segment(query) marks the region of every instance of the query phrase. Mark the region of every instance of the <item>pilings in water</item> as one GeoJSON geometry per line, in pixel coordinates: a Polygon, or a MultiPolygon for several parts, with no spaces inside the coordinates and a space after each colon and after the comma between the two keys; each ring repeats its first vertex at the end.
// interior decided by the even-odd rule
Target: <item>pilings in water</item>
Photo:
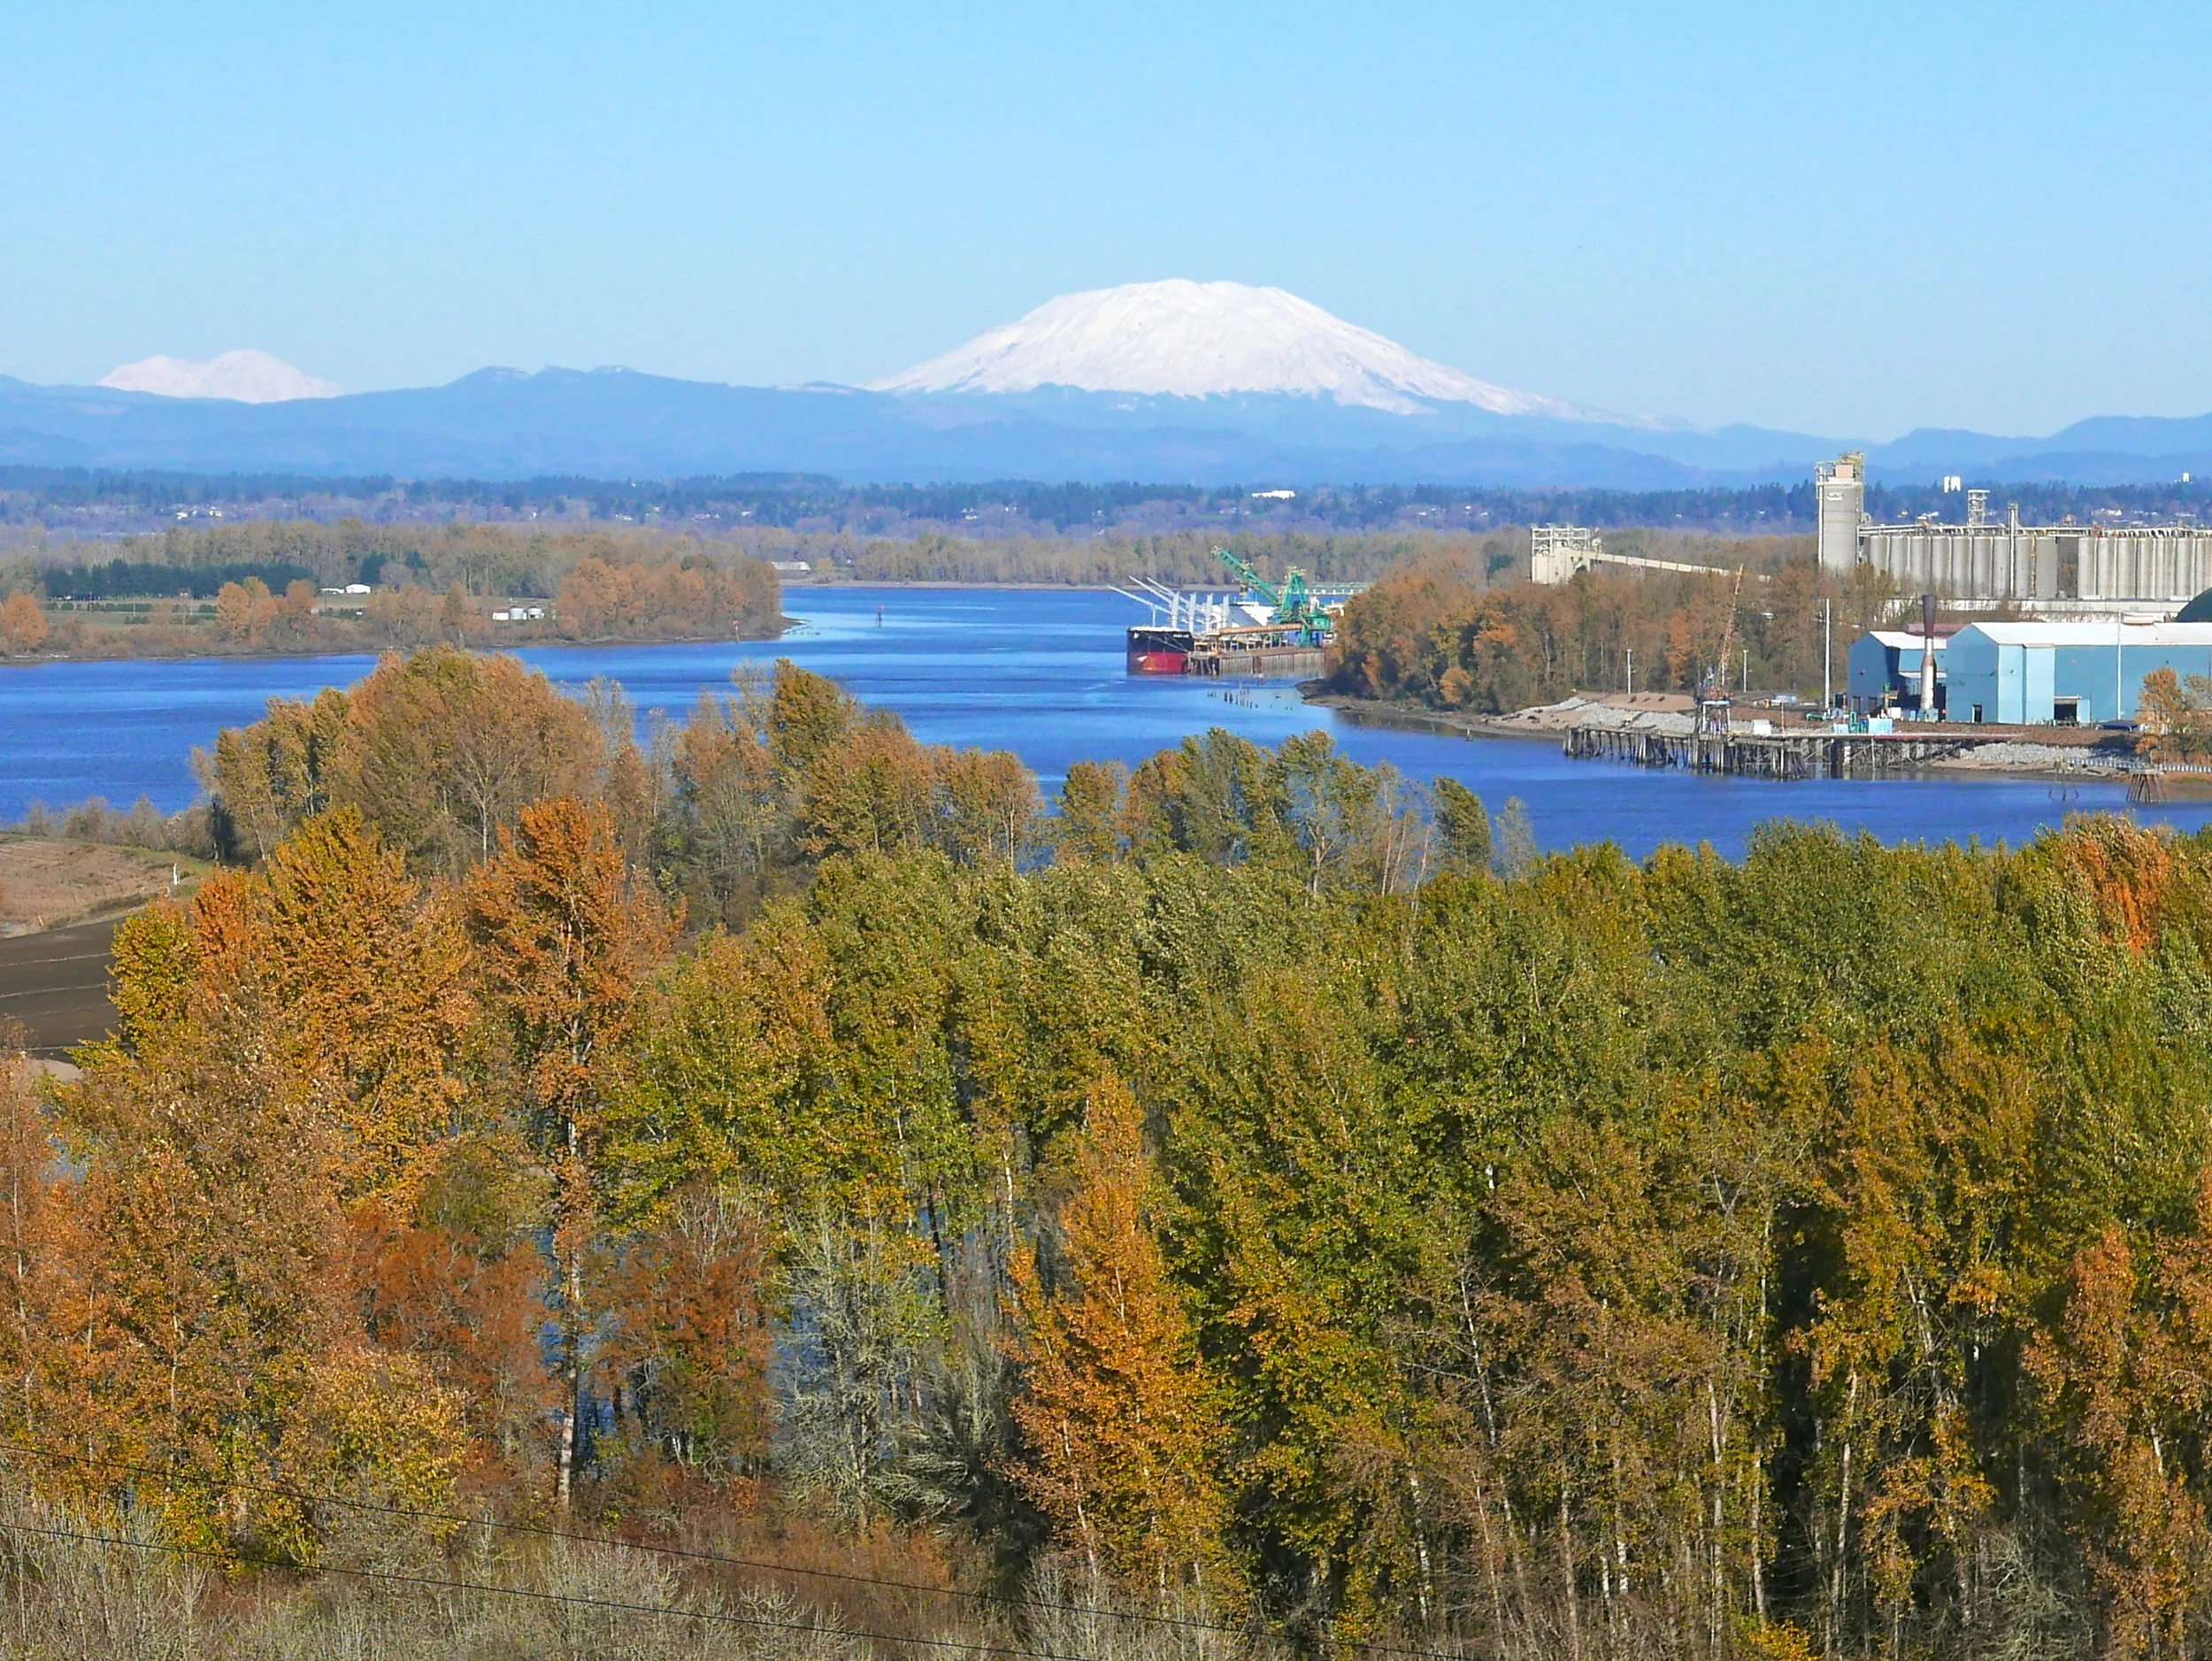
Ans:
{"type": "Polygon", "coordinates": [[[1202,643],[1186,657],[1186,674],[1200,676],[1311,679],[1325,673],[1325,652],[1322,648],[1307,646],[1267,646],[1225,650],[1216,649],[1202,643]]]}
{"type": "Polygon", "coordinates": [[[1774,734],[1669,734],[1645,730],[1578,727],[1566,730],[1562,752],[1571,758],[1613,759],[1636,765],[1782,780],[1870,778],[1915,771],[1986,742],[1956,735],[1834,733],[1774,734]]]}

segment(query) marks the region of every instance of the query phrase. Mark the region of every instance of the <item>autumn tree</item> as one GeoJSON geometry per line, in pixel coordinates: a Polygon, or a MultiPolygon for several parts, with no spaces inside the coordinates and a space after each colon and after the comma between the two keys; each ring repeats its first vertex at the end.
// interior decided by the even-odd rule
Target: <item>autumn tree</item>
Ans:
{"type": "Polygon", "coordinates": [[[338,748],[351,711],[347,694],[326,688],[308,703],[272,697],[263,719],[244,727],[221,729],[211,750],[194,752],[195,770],[216,802],[218,841],[234,855],[252,859],[265,858],[291,830],[330,805],[338,770],[338,748]]]}
{"type": "Polygon", "coordinates": [[[81,1168],[76,1203],[85,1291],[65,1357],[78,1396],[73,1433],[80,1444],[108,1457],[173,1469],[187,1480],[143,1484],[142,1497],[188,1538],[229,1547],[262,1537],[311,1558],[324,1522],[292,1502],[226,1487],[233,1480],[267,1484],[311,1467],[326,1480],[416,1504],[445,1503],[458,1461],[454,1406],[410,1361],[371,1353],[354,1319],[340,1184],[342,1134],[280,1042],[280,994],[254,950],[255,891],[246,880],[223,877],[204,887],[188,912],[172,907],[126,928],[116,950],[121,1035],[85,1053],[85,1077],[62,1095],[61,1128],[81,1168]]]}
{"type": "Polygon", "coordinates": [[[2028,1353],[2028,1372],[2045,1389],[2074,1507],[2069,1520],[2084,1542],[2101,1588],[2110,1652],[2132,1655],[2185,1655],[2200,1647],[2212,1530],[2206,1515],[2212,1480],[2199,1428],[2212,1401],[2212,1167],[2200,1180],[2190,1225],[2144,1253],[2114,1224],[2078,1253],[2070,1268],[2064,1317],[2028,1353]]]}
{"type": "Polygon", "coordinates": [[[759,687],[747,684],[735,696],[716,699],[704,692],[675,737],[672,771],[677,818],[689,866],[718,912],[768,886],[777,870],[794,857],[788,804],[765,740],[764,698],[759,687]]]}
{"type": "Polygon", "coordinates": [[[46,640],[49,630],[42,608],[34,596],[19,590],[0,602],[0,651],[13,657],[35,652],[46,640]]]}
{"type": "Polygon", "coordinates": [[[1090,1096],[1069,1196],[1059,1211],[1059,1257],[1049,1280],[1033,1258],[1018,1255],[1012,1265],[1025,1387],[1012,1406],[1025,1444],[1023,1486],[1090,1558],[1165,1595],[1175,1586],[1221,1588],[1227,1575],[1221,1539],[1227,1510],[1215,1463],[1224,1432],[1217,1399],[1198,1357],[1189,1320],[1154,1231],[1156,1185],[1142,1146],[1141,1116],[1125,1085],[1111,1077],[1099,1079],[1090,1096]]]}
{"type": "Polygon", "coordinates": [[[728,638],[733,633],[749,635],[773,620],[777,606],[772,575],[757,560],[741,559],[726,566],[692,545],[692,550],[664,560],[612,562],[588,557],[580,561],[561,586],[554,607],[562,634],[569,639],[653,638],[728,638]]]}
{"type": "Polygon", "coordinates": [[[570,798],[555,798],[523,809],[514,829],[500,828],[498,853],[478,871],[468,893],[468,926],[476,946],[479,985],[505,1031],[507,1069],[530,1142],[552,1187],[552,1250],[561,1278],[561,1369],[566,1391],[557,1480],[565,1503],[583,1453],[580,1422],[592,1334],[584,1271],[599,1225],[592,1173],[613,1062],[631,1030],[636,993],[673,935],[673,920],[632,880],[603,809],[570,798]]]}
{"type": "Polygon", "coordinates": [[[215,611],[215,627],[219,638],[235,644],[250,645],[257,643],[269,618],[269,607],[272,596],[266,584],[259,577],[250,577],[243,582],[225,582],[218,591],[215,611]]]}
{"type": "Polygon", "coordinates": [[[873,711],[813,757],[806,767],[796,825],[798,844],[813,857],[910,851],[931,844],[936,827],[938,759],[915,741],[895,715],[873,711]]]}
{"type": "Polygon", "coordinates": [[[333,800],[356,805],[366,821],[421,865],[452,872],[487,857],[525,805],[549,796],[588,794],[603,764],[600,742],[582,708],[511,657],[478,657],[442,646],[384,662],[352,692],[332,791],[333,800]]]}
{"type": "Polygon", "coordinates": [[[730,1193],[697,1181],[657,1209],[652,1226],[626,1233],[608,1247],[597,1273],[599,1296],[614,1315],[601,1363],[628,1400],[638,1433],[658,1455],[687,1469],[730,1473],[764,1450],[767,1431],[766,1374],[771,1323],[761,1288],[768,1265],[759,1221],[730,1193]]]}
{"type": "Polygon", "coordinates": [[[86,1306],[71,1191],[64,1178],[55,1138],[38,1099],[38,1080],[26,1055],[31,1034],[19,1023],[0,1017],[0,1423],[36,1442],[52,1434],[72,1413],[70,1354],[56,1334],[77,1330],[86,1306]]]}
{"type": "Polygon", "coordinates": [[[940,819],[941,843],[956,864],[1011,866],[1020,863],[1036,845],[1041,808],[1034,779],[1018,757],[1010,752],[971,750],[943,756],[936,771],[944,806],[940,819]]]}
{"type": "Polygon", "coordinates": [[[307,1083],[312,1110],[335,1134],[340,1190],[349,1201],[372,1193],[407,1193],[419,1183],[425,1161],[452,1132],[463,1090],[458,1063],[474,1014],[463,981],[469,957],[456,918],[407,874],[399,853],[379,842],[350,807],[311,819],[271,855],[263,873],[256,952],[284,1019],[283,1039],[307,1083]]]}

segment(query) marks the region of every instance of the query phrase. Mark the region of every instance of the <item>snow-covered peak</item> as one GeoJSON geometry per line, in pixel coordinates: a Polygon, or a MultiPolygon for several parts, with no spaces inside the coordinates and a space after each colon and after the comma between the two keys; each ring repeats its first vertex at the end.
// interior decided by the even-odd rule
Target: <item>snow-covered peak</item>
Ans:
{"type": "Polygon", "coordinates": [[[1586,419],[1574,406],[1484,381],[1431,360],[1279,288],[1178,279],[1062,296],[1041,305],[1017,322],[987,331],[942,356],[870,385],[871,389],[893,392],[1019,393],[1050,385],[1086,390],[1193,396],[1258,393],[1329,397],[1338,404],[1412,413],[1424,407],[1419,400],[1469,404],[1502,414],[1586,419]]]}
{"type": "Polygon", "coordinates": [[[160,355],[115,368],[97,384],[103,387],[181,398],[215,398],[256,404],[337,396],[341,390],[336,385],[313,376],[265,352],[250,349],[227,351],[202,363],[160,355]]]}

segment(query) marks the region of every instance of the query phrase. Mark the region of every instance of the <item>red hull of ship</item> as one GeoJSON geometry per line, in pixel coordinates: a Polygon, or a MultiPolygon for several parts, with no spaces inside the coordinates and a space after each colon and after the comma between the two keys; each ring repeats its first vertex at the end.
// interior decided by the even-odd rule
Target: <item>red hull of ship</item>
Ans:
{"type": "Polygon", "coordinates": [[[1128,629],[1125,645],[1127,672],[1133,674],[1183,675],[1187,671],[1187,657],[1195,642],[1190,630],[1155,626],[1136,626],[1128,629]]]}

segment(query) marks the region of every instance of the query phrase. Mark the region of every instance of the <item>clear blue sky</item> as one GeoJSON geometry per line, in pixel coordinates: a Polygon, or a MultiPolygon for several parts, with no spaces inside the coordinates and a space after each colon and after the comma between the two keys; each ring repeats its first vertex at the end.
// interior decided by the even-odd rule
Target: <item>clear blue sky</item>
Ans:
{"type": "Polygon", "coordinates": [[[257,345],[353,389],[439,382],[484,365],[612,365],[739,383],[863,380],[906,365],[1062,292],[1173,275],[1277,284],[1436,358],[1502,382],[1624,411],[1882,438],[1917,424],[2040,433],[2086,414],[2212,411],[2212,129],[2201,90],[2212,9],[2185,5],[1189,4],[125,4],[0,6],[0,372],[38,381],[89,381],[124,360],[257,345]]]}

